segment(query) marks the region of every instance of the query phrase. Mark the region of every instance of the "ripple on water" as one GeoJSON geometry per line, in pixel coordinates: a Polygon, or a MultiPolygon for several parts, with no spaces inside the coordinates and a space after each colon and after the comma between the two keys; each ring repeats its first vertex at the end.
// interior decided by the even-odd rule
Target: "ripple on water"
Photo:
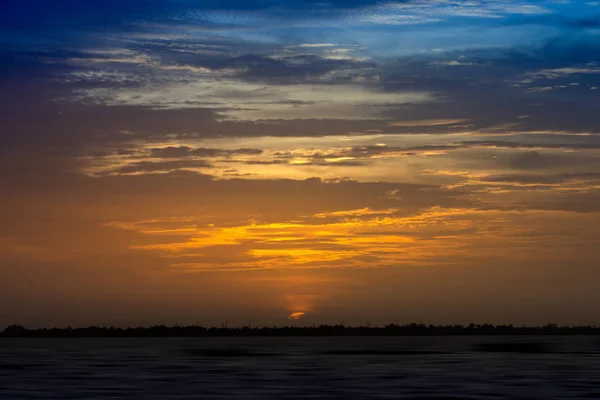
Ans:
{"type": "Polygon", "coordinates": [[[600,399],[600,354],[596,351],[594,339],[536,338],[517,343],[511,339],[465,338],[359,338],[350,340],[303,338],[263,340],[249,339],[214,340],[208,339],[175,339],[130,341],[101,339],[72,342],[67,341],[39,342],[20,341],[0,347],[0,399],[180,399],[366,399],[428,399],[461,400],[542,399],[546,400],[585,399],[600,399]]]}

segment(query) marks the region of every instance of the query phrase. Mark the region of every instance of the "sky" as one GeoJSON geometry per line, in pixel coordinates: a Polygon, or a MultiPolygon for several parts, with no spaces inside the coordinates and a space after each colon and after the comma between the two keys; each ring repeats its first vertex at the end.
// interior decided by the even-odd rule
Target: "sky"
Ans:
{"type": "Polygon", "coordinates": [[[185,324],[228,325],[345,324],[428,323],[599,324],[600,285],[600,2],[579,0],[341,0],[337,1],[289,0],[4,0],[0,6],[0,323],[31,327],[50,326],[185,324]]]}

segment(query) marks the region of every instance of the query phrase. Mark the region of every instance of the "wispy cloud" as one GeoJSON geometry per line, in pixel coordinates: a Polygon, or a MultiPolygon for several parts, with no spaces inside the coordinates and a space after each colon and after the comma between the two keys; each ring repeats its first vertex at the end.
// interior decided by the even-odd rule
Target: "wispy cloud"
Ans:
{"type": "Polygon", "coordinates": [[[290,85],[265,85],[224,78],[217,80],[205,80],[199,79],[186,83],[169,83],[153,85],[135,89],[122,88],[110,88],[90,89],[80,92],[79,99],[92,99],[99,104],[145,106],[156,108],[212,108],[229,117],[242,120],[295,119],[382,119],[382,112],[392,107],[412,103],[424,103],[434,101],[436,97],[426,92],[387,92],[358,85],[308,85],[304,84],[290,85]]]}

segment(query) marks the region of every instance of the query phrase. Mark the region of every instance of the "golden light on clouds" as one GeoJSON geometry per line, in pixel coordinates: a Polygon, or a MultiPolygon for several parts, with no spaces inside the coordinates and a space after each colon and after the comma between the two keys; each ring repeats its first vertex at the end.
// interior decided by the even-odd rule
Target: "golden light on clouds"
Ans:
{"type": "MultiPolygon", "coordinates": [[[[368,208],[322,212],[297,218],[293,221],[272,223],[244,222],[230,226],[206,224],[190,228],[190,217],[181,221],[182,227],[177,229],[177,221],[170,221],[163,230],[154,221],[151,229],[142,222],[136,223],[112,223],[108,226],[131,230],[141,235],[135,244],[129,245],[132,250],[157,252],[161,257],[169,259],[172,266],[189,271],[216,271],[331,268],[361,268],[424,265],[444,259],[457,261],[483,252],[488,256],[506,258],[511,256],[528,258],[528,242],[521,232],[530,232],[532,220],[539,229],[549,220],[573,218],[570,213],[558,214],[554,212],[507,210],[481,210],[465,208],[450,208],[433,207],[406,216],[401,209],[374,209],[368,208]]],[[[559,241],[564,237],[559,231],[551,235],[542,229],[543,239],[559,241]]],[[[295,304],[293,310],[299,310],[295,304]]]]}

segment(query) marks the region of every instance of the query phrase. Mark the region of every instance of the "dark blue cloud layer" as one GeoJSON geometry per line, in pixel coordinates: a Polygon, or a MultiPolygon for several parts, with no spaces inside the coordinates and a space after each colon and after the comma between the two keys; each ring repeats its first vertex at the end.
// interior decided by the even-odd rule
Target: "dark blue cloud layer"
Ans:
{"type": "MultiPolygon", "coordinates": [[[[120,1],[27,0],[2,2],[0,31],[0,82],[4,90],[0,96],[0,113],[7,127],[0,138],[4,144],[38,144],[59,146],[71,142],[75,147],[124,138],[116,133],[123,130],[134,131],[138,138],[159,137],[163,132],[211,137],[227,134],[241,136],[322,135],[367,129],[379,129],[383,132],[404,132],[401,128],[390,128],[378,121],[278,121],[282,125],[218,121],[220,109],[160,110],[139,106],[111,106],[73,102],[73,91],[98,87],[139,87],[169,76],[157,78],[152,67],[134,62],[111,62],[109,53],[89,53],[100,41],[103,48],[132,51],[150,57],[162,66],[185,66],[221,70],[234,69],[233,79],[267,85],[320,84],[317,77],[330,74],[329,84],[357,84],[344,72],[363,70],[366,77],[379,79],[364,84],[385,92],[414,91],[430,92],[442,101],[435,104],[410,104],[388,110],[384,116],[390,119],[417,119],[456,118],[468,120],[471,129],[483,129],[511,123],[516,131],[547,130],[600,133],[598,92],[590,89],[600,86],[600,74],[570,72],[554,78],[529,76],[541,70],[556,69],[597,69],[600,42],[590,16],[581,16],[584,6],[568,5],[568,14],[514,15],[499,20],[490,19],[491,33],[501,25],[522,25],[528,44],[489,47],[484,42],[479,48],[390,56],[385,59],[337,59],[322,50],[290,48],[298,44],[299,39],[278,31],[277,42],[261,41],[245,32],[229,36],[226,28],[217,35],[203,31],[174,38],[169,33],[180,33],[179,25],[203,27],[203,19],[175,19],[187,10],[229,10],[233,14],[248,11],[260,11],[257,15],[284,14],[297,15],[313,10],[319,15],[335,15],[338,11],[374,5],[375,1],[331,1],[327,3],[307,1],[188,1],[142,0],[120,1]],[[131,80],[123,82],[89,81],[65,82],[65,76],[74,72],[87,72],[89,67],[72,63],[73,59],[95,59],[97,70],[131,74],[131,80]],[[550,24],[563,20],[552,39],[538,39],[526,34],[528,24],[550,24]],[[165,23],[157,28],[151,21],[165,23]],[[143,36],[148,33],[155,35],[149,39],[143,36]]],[[[419,27],[409,36],[403,30],[411,26],[381,25],[372,29],[398,30],[395,38],[399,44],[414,42],[421,36],[443,37],[462,22],[467,27],[486,28],[481,19],[458,18],[452,28],[419,27]]],[[[346,39],[351,40],[369,32],[349,29],[346,39]]],[[[453,132],[446,127],[420,128],[440,133],[453,132]]],[[[343,25],[335,27],[328,25],[318,28],[345,30],[343,25]]],[[[333,50],[349,43],[333,41],[333,50]]]]}

